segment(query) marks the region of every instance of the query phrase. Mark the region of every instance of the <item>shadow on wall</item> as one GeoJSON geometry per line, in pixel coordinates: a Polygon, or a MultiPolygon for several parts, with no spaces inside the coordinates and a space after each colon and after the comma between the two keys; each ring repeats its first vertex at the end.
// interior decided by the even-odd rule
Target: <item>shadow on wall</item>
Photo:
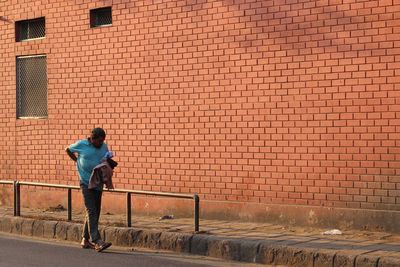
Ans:
{"type": "Polygon", "coordinates": [[[350,4],[326,5],[321,1],[300,2],[293,0],[258,1],[232,0],[209,2],[205,0],[186,0],[182,9],[189,17],[194,18],[198,16],[209,18],[214,22],[208,24],[214,25],[213,32],[217,31],[219,36],[224,36],[232,42],[232,36],[237,48],[263,47],[269,51],[288,51],[288,55],[313,54],[319,51],[303,51],[302,49],[318,48],[322,49],[328,47],[335,48],[325,52],[347,51],[351,49],[347,46],[355,40],[345,40],[344,38],[357,36],[358,31],[372,28],[371,22],[367,20],[365,16],[359,15],[357,9],[350,10],[350,4]],[[233,23],[234,29],[228,29],[233,23]],[[211,18],[206,14],[212,14],[211,18]],[[213,10],[214,6],[218,9],[213,10]]]}

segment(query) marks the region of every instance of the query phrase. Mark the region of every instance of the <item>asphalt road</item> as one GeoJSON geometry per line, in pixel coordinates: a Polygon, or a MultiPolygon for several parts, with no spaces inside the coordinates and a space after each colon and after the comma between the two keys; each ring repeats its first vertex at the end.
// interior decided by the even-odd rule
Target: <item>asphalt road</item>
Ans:
{"type": "Polygon", "coordinates": [[[206,257],[183,254],[175,254],[166,252],[148,251],[130,251],[125,248],[118,248],[112,247],[101,253],[98,253],[93,250],[85,249],[81,249],[78,244],[48,240],[28,239],[19,237],[0,234],[0,267],[87,267],[125,267],[129,266],[142,267],[176,267],[202,267],[211,266],[209,267],[245,266],[252,267],[261,265],[239,263],[235,262],[228,262],[206,257]]]}

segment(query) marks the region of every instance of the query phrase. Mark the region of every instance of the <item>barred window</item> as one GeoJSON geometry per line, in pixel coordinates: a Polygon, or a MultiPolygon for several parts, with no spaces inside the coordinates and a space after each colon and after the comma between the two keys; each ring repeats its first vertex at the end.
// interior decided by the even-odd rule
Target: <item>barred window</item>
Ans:
{"type": "Polygon", "coordinates": [[[29,20],[17,21],[15,25],[16,37],[16,41],[18,42],[20,41],[33,39],[45,37],[45,18],[43,17],[41,18],[33,19],[29,20]]]}
{"type": "Polygon", "coordinates": [[[47,61],[45,55],[33,56],[17,57],[16,68],[17,66],[17,118],[32,117],[47,117],[48,114],[47,109],[47,61]]]}
{"type": "Polygon", "coordinates": [[[106,8],[101,8],[90,10],[90,25],[92,28],[95,27],[112,25],[112,11],[111,7],[104,7],[106,8]]]}

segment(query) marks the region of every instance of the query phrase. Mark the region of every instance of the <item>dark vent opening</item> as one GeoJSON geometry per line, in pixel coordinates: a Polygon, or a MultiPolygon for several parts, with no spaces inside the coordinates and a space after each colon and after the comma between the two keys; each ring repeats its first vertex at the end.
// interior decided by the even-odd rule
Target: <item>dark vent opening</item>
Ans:
{"type": "Polygon", "coordinates": [[[15,26],[16,32],[16,41],[18,42],[20,41],[45,37],[45,19],[44,17],[42,18],[33,19],[29,20],[17,21],[15,26]]]}
{"type": "Polygon", "coordinates": [[[112,11],[111,7],[104,7],[106,8],[101,8],[90,10],[90,25],[92,28],[95,27],[112,25],[112,11]]]}

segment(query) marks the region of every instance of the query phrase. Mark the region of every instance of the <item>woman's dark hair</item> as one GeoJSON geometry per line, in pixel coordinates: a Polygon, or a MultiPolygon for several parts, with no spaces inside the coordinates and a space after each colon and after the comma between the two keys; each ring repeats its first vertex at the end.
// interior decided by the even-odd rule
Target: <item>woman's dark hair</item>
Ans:
{"type": "Polygon", "coordinates": [[[97,139],[101,137],[105,138],[106,136],[106,135],[105,131],[101,128],[94,128],[91,133],[93,135],[91,136],[93,139],[97,139]]]}

